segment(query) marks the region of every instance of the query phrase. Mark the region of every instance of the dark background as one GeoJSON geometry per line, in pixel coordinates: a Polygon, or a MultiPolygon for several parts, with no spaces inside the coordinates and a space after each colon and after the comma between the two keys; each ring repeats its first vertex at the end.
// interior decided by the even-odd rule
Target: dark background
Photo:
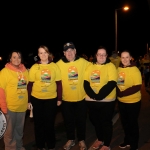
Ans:
{"type": "Polygon", "coordinates": [[[121,11],[121,9],[117,11],[118,17],[118,51],[123,51],[121,50],[127,49],[131,51],[134,57],[142,55],[143,56],[147,51],[147,44],[150,48],[150,4],[149,0],[100,0],[98,1],[88,1],[80,2],[74,1],[52,1],[46,2],[42,1],[36,2],[3,2],[0,6],[1,6],[0,17],[1,22],[0,33],[1,38],[0,55],[3,59],[3,61],[0,61],[1,66],[5,64],[8,53],[14,49],[20,50],[23,54],[24,58],[26,59],[30,56],[34,56],[37,54],[37,50],[40,45],[44,45],[48,46],[49,50],[55,55],[59,53],[63,56],[63,43],[72,41],[75,45],[77,50],[78,55],[84,53],[89,56],[94,54],[98,46],[103,45],[108,49],[109,56],[111,52],[115,50],[115,9],[121,8],[127,4],[130,8],[128,12],[121,11]]]}

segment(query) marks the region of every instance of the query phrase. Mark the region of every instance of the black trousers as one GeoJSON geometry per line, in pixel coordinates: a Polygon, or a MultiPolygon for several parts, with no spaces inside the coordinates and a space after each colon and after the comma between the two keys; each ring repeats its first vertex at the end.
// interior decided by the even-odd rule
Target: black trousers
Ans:
{"type": "Polygon", "coordinates": [[[33,118],[34,122],[35,138],[36,144],[38,148],[44,148],[46,143],[48,149],[51,149],[55,147],[55,128],[54,130],[55,119],[57,107],[57,100],[56,98],[52,99],[48,99],[44,100],[38,99],[34,97],[31,97],[31,102],[33,106],[33,118]]]}
{"type": "Polygon", "coordinates": [[[64,119],[66,129],[67,137],[68,140],[75,140],[75,137],[76,133],[77,133],[77,137],[78,141],[85,140],[86,124],[87,113],[87,109],[86,105],[85,100],[82,100],[78,102],[72,102],[62,101],[62,111],[64,119]],[[76,130],[77,132],[75,132],[76,130]]]}
{"type": "Polygon", "coordinates": [[[119,109],[120,113],[120,116],[125,135],[124,140],[125,143],[130,144],[131,148],[136,149],[138,148],[139,134],[138,118],[140,110],[141,105],[141,101],[134,103],[126,103],[118,102],[119,109]]]}
{"type": "Polygon", "coordinates": [[[113,128],[112,119],[115,107],[115,101],[109,102],[94,102],[88,101],[86,102],[89,109],[89,117],[91,121],[95,128],[96,134],[97,137],[99,141],[103,141],[105,146],[110,146],[110,144],[112,136],[113,128]]]}

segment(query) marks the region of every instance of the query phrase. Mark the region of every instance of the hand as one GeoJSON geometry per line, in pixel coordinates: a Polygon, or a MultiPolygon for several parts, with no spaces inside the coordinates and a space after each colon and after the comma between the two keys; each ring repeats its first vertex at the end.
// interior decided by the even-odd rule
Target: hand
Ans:
{"type": "Polygon", "coordinates": [[[57,106],[60,106],[62,103],[62,101],[57,101],[57,106]]]}
{"type": "Polygon", "coordinates": [[[27,109],[30,110],[34,109],[33,108],[32,104],[30,103],[28,103],[27,109]]]}

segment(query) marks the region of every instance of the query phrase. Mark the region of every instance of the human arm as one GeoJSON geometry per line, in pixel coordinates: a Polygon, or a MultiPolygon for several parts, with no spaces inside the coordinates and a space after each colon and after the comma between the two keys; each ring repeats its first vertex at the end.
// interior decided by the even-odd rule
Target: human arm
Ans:
{"type": "Polygon", "coordinates": [[[6,100],[5,93],[4,89],[0,88],[0,107],[3,113],[7,113],[7,105],[6,100]]]}
{"type": "Polygon", "coordinates": [[[32,90],[33,84],[35,82],[29,82],[27,86],[28,96],[28,103],[30,103],[30,99],[32,90]]]}
{"type": "Polygon", "coordinates": [[[110,94],[112,90],[116,87],[116,81],[108,81],[108,83],[103,86],[100,90],[98,94],[96,94],[95,99],[98,100],[103,100],[106,96],[110,94]]]}
{"type": "Polygon", "coordinates": [[[86,80],[84,80],[84,89],[86,93],[90,98],[95,99],[96,94],[91,87],[89,82],[86,80]]]}
{"type": "Polygon", "coordinates": [[[135,85],[126,89],[127,90],[121,91],[120,90],[117,85],[117,89],[116,87],[117,91],[116,89],[117,93],[117,96],[120,97],[128,96],[133,94],[139,91],[140,91],[142,85],[141,84],[139,85],[135,85]]]}
{"type": "Polygon", "coordinates": [[[57,106],[60,106],[62,102],[62,82],[60,81],[56,81],[57,89],[57,106]]]}

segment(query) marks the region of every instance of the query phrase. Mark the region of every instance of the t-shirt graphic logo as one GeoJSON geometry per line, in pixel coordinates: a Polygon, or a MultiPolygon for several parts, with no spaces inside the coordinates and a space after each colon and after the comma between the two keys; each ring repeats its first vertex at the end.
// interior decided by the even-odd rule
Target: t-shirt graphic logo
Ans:
{"type": "Polygon", "coordinates": [[[18,73],[18,82],[17,89],[26,89],[27,85],[25,78],[22,73],[18,73]]]}
{"type": "Polygon", "coordinates": [[[99,70],[95,70],[93,71],[92,72],[90,78],[91,78],[91,82],[96,83],[100,83],[100,71],[99,70]]]}
{"type": "Polygon", "coordinates": [[[120,72],[118,75],[118,79],[117,84],[122,85],[124,85],[125,79],[125,73],[124,72],[120,72]]]}
{"type": "Polygon", "coordinates": [[[41,81],[46,83],[50,83],[51,78],[50,71],[47,69],[43,69],[41,72],[41,81]]]}
{"type": "Polygon", "coordinates": [[[68,79],[71,80],[78,80],[78,72],[76,67],[75,66],[71,66],[70,68],[69,66],[68,73],[68,79]]]}

